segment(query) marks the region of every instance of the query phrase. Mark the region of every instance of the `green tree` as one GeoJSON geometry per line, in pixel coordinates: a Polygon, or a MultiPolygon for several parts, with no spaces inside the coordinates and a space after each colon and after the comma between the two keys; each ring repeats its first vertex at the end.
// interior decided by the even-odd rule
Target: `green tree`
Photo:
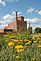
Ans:
{"type": "Polygon", "coordinates": [[[37,29],[36,27],[34,32],[37,33],[41,33],[41,28],[37,27],[37,29]]]}

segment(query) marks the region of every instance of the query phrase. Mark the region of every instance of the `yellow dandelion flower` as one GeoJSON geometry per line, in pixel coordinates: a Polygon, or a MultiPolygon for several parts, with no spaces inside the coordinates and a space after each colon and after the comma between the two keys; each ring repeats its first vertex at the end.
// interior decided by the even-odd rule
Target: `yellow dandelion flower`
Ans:
{"type": "Polygon", "coordinates": [[[37,40],[33,41],[34,43],[38,41],[35,41],[37,40]]]}
{"type": "Polygon", "coordinates": [[[8,38],[15,38],[17,36],[11,36],[8,38]]]}
{"type": "Polygon", "coordinates": [[[17,59],[21,58],[19,57],[21,56],[16,56],[17,59]]]}
{"type": "Polygon", "coordinates": [[[4,35],[5,38],[7,35],[4,35]]]}
{"type": "Polygon", "coordinates": [[[28,42],[27,38],[26,40],[25,38],[24,42],[28,42]]]}
{"type": "Polygon", "coordinates": [[[18,43],[20,41],[18,40],[13,40],[13,42],[18,43]]]}
{"type": "Polygon", "coordinates": [[[24,49],[17,49],[16,51],[19,53],[24,52],[24,49]]]}
{"type": "Polygon", "coordinates": [[[20,49],[20,52],[24,52],[24,49],[20,49]]]}
{"type": "Polygon", "coordinates": [[[9,42],[8,45],[9,46],[14,46],[14,43],[13,42],[9,42]]]}
{"type": "Polygon", "coordinates": [[[25,44],[31,44],[32,42],[33,41],[29,41],[25,44]]]}
{"type": "Polygon", "coordinates": [[[38,45],[38,48],[41,48],[41,45],[38,45]]]}
{"type": "Polygon", "coordinates": [[[21,45],[18,45],[14,48],[16,49],[20,49],[25,47],[21,45]]]}
{"type": "Polygon", "coordinates": [[[20,40],[20,42],[23,42],[23,40],[20,40]]]}
{"type": "Polygon", "coordinates": [[[36,58],[32,58],[33,61],[37,59],[36,58]]]}

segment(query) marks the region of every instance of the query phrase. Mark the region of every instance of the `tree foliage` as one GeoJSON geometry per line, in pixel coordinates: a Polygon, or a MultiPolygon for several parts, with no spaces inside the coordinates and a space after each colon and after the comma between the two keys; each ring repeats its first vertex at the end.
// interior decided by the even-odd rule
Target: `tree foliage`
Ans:
{"type": "Polygon", "coordinates": [[[41,33],[41,28],[37,27],[36,29],[35,27],[35,33],[41,33]]]}

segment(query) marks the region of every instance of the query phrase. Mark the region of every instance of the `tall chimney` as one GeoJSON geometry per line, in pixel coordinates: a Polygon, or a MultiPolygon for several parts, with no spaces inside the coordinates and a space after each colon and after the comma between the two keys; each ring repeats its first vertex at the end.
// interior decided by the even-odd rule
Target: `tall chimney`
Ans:
{"type": "Polygon", "coordinates": [[[16,13],[16,32],[17,30],[17,11],[16,13]]]}
{"type": "Polygon", "coordinates": [[[16,22],[17,20],[17,11],[16,13],[16,22]]]}

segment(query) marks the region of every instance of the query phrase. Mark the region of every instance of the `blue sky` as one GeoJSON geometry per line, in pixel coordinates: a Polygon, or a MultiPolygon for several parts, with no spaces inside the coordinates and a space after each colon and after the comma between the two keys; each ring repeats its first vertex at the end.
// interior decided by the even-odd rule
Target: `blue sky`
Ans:
{"type": "Polygon", "coordinates": [[[19,16],[20,15],[21,15],[25,17],[24,21],[25,19],[28,23],[30,20],[32,27],[36,28],[34,27],[41,27],[41,0],[0,0],[0,29],[2,29],[10,23],[14,21],[15,19],[14,20],[15,16],[15,11],[17,11],[19,16]]]}

